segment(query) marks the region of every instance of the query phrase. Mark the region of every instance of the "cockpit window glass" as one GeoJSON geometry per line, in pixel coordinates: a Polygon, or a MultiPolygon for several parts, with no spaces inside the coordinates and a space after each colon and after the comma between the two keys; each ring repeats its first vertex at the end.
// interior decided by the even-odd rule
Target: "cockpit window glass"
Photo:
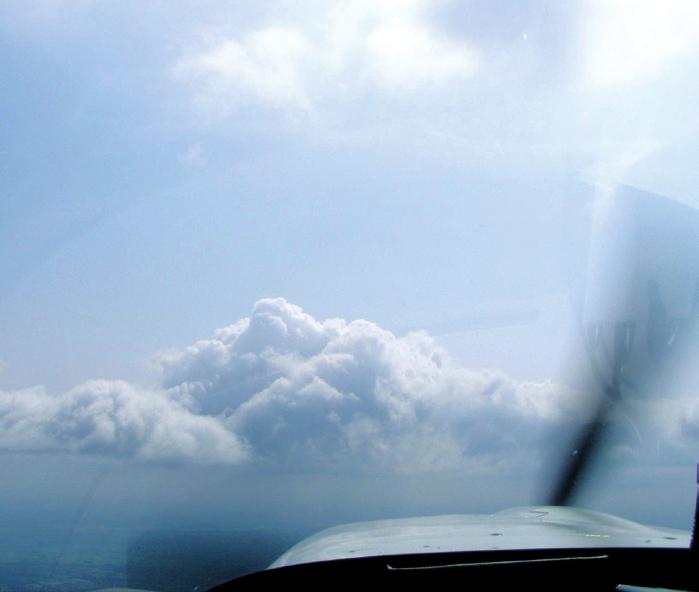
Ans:
{"type": "Polygon", "coordinates": [[[85,591],[120,586],[158,590],[203,589],[270,564],[296,542],[324,528],[352,522],[440,515],[490,514],[515,507],[570,504],[641,523],[687,530],[691,523],[699,433],[699,377],[694,363],[699,347],[699,203],[695,148],[699,106],[699,5],[689,1],[487,2],[400,0],[151,3],[39,0],[0,5],[0,438],[0,589],[85,591]]]}

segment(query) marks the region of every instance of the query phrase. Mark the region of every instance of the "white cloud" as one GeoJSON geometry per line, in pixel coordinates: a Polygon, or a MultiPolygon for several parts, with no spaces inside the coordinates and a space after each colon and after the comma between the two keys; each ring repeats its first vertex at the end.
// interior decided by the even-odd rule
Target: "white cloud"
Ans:
{"type": "MultiPolygon", "coordinates": [[[[0,449],[67,452],[103,455],[140,460],[239,464],[245,462],[304,470],[349,471],[412,471],[499,466],[503,463],[536,463],[553,429],[578,425],[587,415],[580,395],[548,381],[517,381],[497,371],[471,370],[459,365],[424,332],[398,337],[369,321],[330,319],[321,322],[279,297],[257,301],[251,317],[243,319],[182,350],[161,354],[156,360],[162,370],[162,388],[149,390],[121,381],[89,381],[56,397],[39,388],[0,393],[0,449]]],[[[678,440],[699,433],[697,405],[689,398],[686,405],[665,403],[654,415],[665,419],[663,431],[678,440]]]]}
{"type": "Polygon", "coordinates": [[[197,104],[210,116],[227,117],[243,104],[258,103],[277,108],[308,110],[325,101],[343,101],[348,91],[403,93],[442,86],[461,81],[475,74],[479,63],[478,53],[462,40],[451,38],[429,25],[428,5],[422,2],[382,0],[374,2],[328,2],[313,17],[306,20],[296,18],[283,25],[266,26],[246,34],[215,38],[205,45],[181,57],[173,67],[174,77],[190,84],[197,104]]]}
{"type": "Polygon", "coordinates": [[[658,2],[654,0],[597,0],[589,4],[583,40],[584,64],[584,80],[593,88],[603,89],[622,84],[651,81],[670,67],[674,61],[681,58],[697,46],[697,34],[699,30],[699,4],[693,0],[674,0],[667,2],[658,2]]]}
{"type": "Polygon", "coordinates": [[[428,29],[415,23],[405,22],[395,22],[377,28],[370,33],[366,40],[368,68],[381,86],[403,90],[415,90],[425,85],[433,85],[465,78],[475,73],[478,63],[477,53],[461,43],[439,37],[428,29]]]}
{"type": "Polygon", "coordinates": [[[398,337],[367,321],[327,320],[321,323],[281,298],[258,301],[251,318],[217,332],[213,339],[198,342],[185,350],[159,357],[167,387],[196,400],[202,411],[225,417],[227,427],[247,441],[259,461],[353,469],[359,467],[417,470],[428,467],[453,467],[463,462],[493,462],[505,449],[512,458],[533,450],[547,429],[566,419],[578,406],[570,393],[549,382],[517,382],[497,372],[468,370],[458,365],[424,332],[398,337]]]}
{"type": "Polygon", "coordinates": [[[77,452],[138,459],[149,461],[179,461],[239,463],[247,456],[245,446],[237,436],[224,428],[218,418],[192,413],[183,402],[162,391],[149,391],[121,381],[96,380],[87,382],[59,396],[51,396],[41,388],[36,388],[12,392],[0,392],[0,447],[11,450],[77,452]]]}
{"type": "Polygon", "coordinates": [[[282,27],[269,27],[249,34],[240,39],[225,39],[217,41],[208,49],[180,59],[174,67],[174,74],[181,79],[192,80],[197,87],[197,95],[199,102],[207,102],[209,108],[221,109],[222,115],[227,115],[235,106],[250,100],[258,100],[276,106],[291,106],[303,109],[310,107],[304,78],[303,65],[312,58],[312,48],[304,34],[292,28],[282,27]]]}

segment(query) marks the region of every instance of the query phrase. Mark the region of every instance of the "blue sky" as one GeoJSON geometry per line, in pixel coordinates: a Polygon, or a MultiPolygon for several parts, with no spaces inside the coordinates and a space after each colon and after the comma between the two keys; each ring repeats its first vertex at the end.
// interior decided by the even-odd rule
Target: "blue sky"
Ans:
{"type": "Polygon", "coordinates": [[[357,2],[349,9],[332,3],[206,4],[150,5],[47,2],[3,5],[2,262],[7,285],[2,297],[4,385],[15,387],[38,382],[64,388],[93,376],[146,378],[140,361],[161,348],[182,344],[244,314],[262,296],[284,296],[321,316],[366,317],[398,330],[454,317],[532,309],[531,299],[560,294],[560,228],[576,227],[581,219],[577,180],[618,179],[691,202],[697,197],[692,126],[696,108],[691,3],[631,9],[627,3],[503,3],[496,12],[486,3],[357,2]],[[40,371],[29,359],[44,359],[40,371]]]}
{"type": "MultiPolygon", "coordinates": [[[[694,2],[501,2],[423,2],[419,0],[141,3],[43,0],[0,5],[0,380],[0,445],[8,452],[8,474],[30,457],[34,462],[8,495],[19,506],[54,454],[70,467],[82,466],[88,482],[95,463],[114,462],[115,492],[143,482],[141,504],[157,504],[159,482],[182,488],[184,501],[204,494],[191,481],[240,483],[248,507],[262,478],[298,484],[296,497],[267,500],[276,515],[305,506],[304,473],[329,482],[323,524],[329,520],[344,479],[368,478],[359,489],[370,498],[370,479],[386,479],[385,495],[363,504],[343,497],[340,515],[355,519],[393,512],[459,511],[459,501],[446,494],[455,482],[471,484],[463,510],[492,511],[495,504],[532,503],[544,457],[556,443],[545,437],[577,420],[572,304],[586,268],[585,250],[596,187],[634,186],[698,207],[699,10],[694,2]],[[428,464],[445,471],[432,489],[415,485],[428,464]],[[511,468],[521,459],[533,459],[531,474],[511,468]],[[503,494],[503,474],[520,484],[503,494]]],[[[676,496],[691,468],[699,417],[692,393],[683,391],[681,405],[664,407],[636,450],[623,441],[615,453],[635,467],[619,479],[631,487],[666,474],[676,496]]],[[[612,489],[596,499],[601,508],[645,517],[649,505],[670,495],[659,487],[630,509],[612,489]]],[[[657,514],[659,520],[679,526],[691,503],[686,504],[657,514]]],[[[63,483],[68,505],[81,495],[63,483]]],[[[188,503],[169,500],[174,515],[188,503]]],[[[211,516],[225,502],[211,499],[211,516]]]]}

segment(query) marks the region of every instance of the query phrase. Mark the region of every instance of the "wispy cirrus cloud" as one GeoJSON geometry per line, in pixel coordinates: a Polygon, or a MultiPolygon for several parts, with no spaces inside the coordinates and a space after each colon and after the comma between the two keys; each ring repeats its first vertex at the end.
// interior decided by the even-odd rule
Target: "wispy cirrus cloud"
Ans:
{"type": "Polygon", "coordinates": [[[270,24],[245,33],[227,36],[213,33],[205,43],[180,56],[172,70],[175,78],[189,85],[196,104],[212,117],[226,117],[242,106],[252,103],[274,108],[306,111],[326,102],[342,102],[359,93],[409,93],[448,86],[471,77],[479,69],[480,57],[478,51],[463,40],[451,37],[430,24],[426,16],[431,10],[425,2],[382,0],[378,2],[328,3],[310,20],[291,19],[283,24],[270,24]]]}

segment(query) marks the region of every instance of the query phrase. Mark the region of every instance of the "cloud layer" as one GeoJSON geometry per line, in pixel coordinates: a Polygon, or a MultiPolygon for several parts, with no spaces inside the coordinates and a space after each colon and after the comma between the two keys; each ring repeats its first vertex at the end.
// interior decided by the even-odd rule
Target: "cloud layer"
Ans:
{"type": "Polygon", "coordinates": [[[416,333],[399,338],[370,322],[329,319],[322,323],[281,298],[258,301],[251,317],[216,331],[212,338],[200,341],[183,350],[162,354],[156,359],[162,369],[162,388],[146,389],[121,381],[92,380],[56,397],[39,388],[0,393],[0,447],[13,450],[80,452],[146,460],[237,463],[254,462],[306,466],[414,469],[455,466],[469,458],[494,457],[505,449],[528,447],[547,424],[558,421],[568,413],[566,401],[551,383],[518,383],[498,373],[468,370],[458,366],[426,334],[416,333]]]}
{"type": "Polygon", "coordinates": [[[165,391],[143,389],[122,381],[91,380],[59,396],[50,396],[42,387],[13,392],[0,392],[0,447],[7,450],[74,452],[149,460],[238,463],[246,459],[246,448],[241,439],[226,429],[217,418],[196,414],[165,391]]]}
{"type": "MultiPolygon", "coordinates": [[[[411,333],[400,338],[368,321],[331,319],[321,322],[279,297],[257,301],[251,315],[182,350],[161,354],[156,359],[162,371],[162,387],[148,390],[122,381],[92,380],[56,397],[39,388],[0,393],[0,447],[11,450],[86,453],[141,460],[239,464],[338,471],[416,471],[494,465],[537,457],[552,429],[585,418],[580,396],[552,382],[517,381],[499,372],[467,369],[459,365],[425,333],[411,333]]],[[[684,437],[698,432],[696,404],[668,419],[684,437]]]]}

